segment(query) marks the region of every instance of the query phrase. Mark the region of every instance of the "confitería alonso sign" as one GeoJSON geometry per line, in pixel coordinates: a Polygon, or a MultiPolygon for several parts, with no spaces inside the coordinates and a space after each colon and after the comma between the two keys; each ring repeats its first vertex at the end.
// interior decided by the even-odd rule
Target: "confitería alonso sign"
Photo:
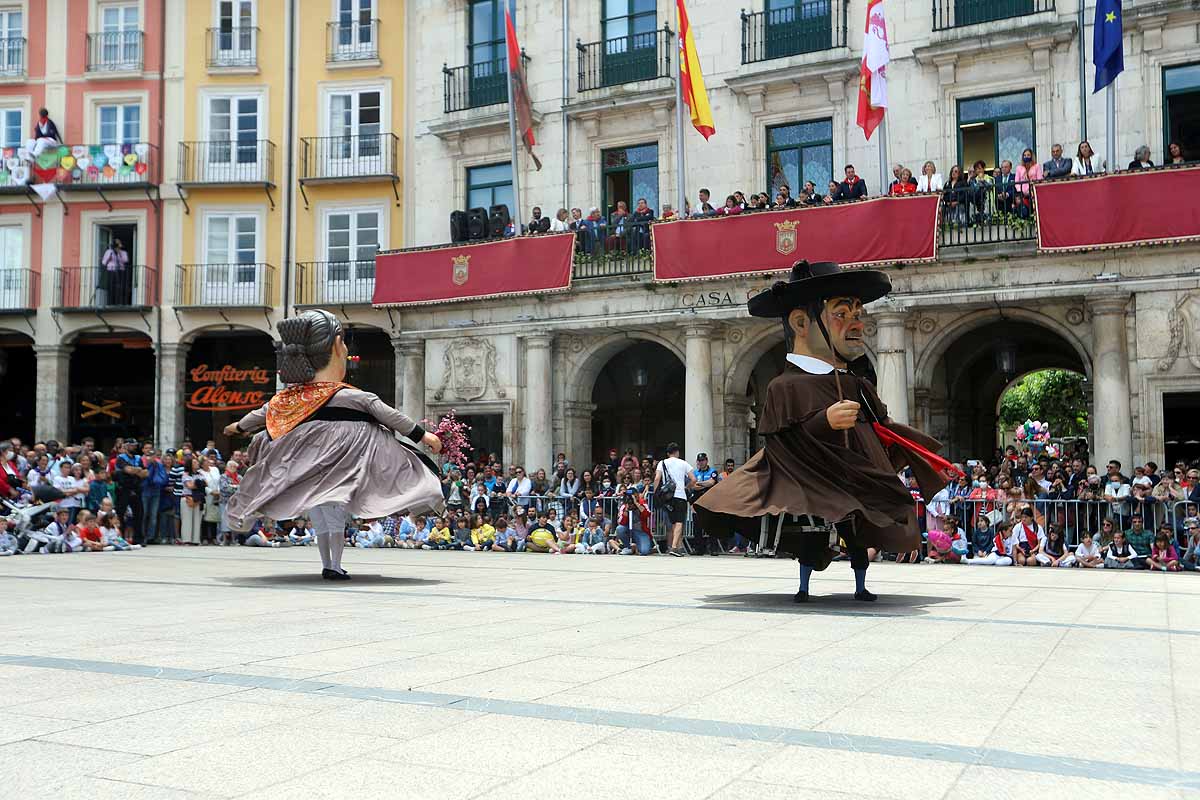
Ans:
{"type": "Polygon", "coordinates": [[[272,371],[257,367],[242,369],[227,364],[218,368],[201,363],[189,371],[190,391],[186,405],[187,409],[212,412],[223,411],[248,410],[260,407],[268,399],[273,378],[272,371]]]}

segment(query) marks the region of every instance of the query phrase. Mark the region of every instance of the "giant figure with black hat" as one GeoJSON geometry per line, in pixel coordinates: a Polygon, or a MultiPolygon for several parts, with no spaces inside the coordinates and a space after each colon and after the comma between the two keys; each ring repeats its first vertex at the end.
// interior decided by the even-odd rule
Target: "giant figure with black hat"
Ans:
{"type": "Polygon", "coordinates": [[[855,599],[866,601],[877,599],[865,586],[868,547],[901,552],[920,546],[913,499],[898,473],[907,466],[913,471],[926,501],[945,486],[953,467],[935,454],[941,443],[911,428],[892,421],[871,382],[849,371],[849,365],[864,355],[864,305],[884,297],[892,288],[887,274],[873,270],[843,271],[837,263],[800,261],[792,268],[791,279],[751,298],[747,306],[754,317],[780,318],[789,349],[785,371],[769,384],[758,427],[766,445],[741,468],[708,491],[696,504],[700,515],[711,520],[779,516],[776,552],[793,554],[800,562],[800,585],[795,602],[807,602],[811,572],[825,569],[844,542],[856,580],[855,599]]]}

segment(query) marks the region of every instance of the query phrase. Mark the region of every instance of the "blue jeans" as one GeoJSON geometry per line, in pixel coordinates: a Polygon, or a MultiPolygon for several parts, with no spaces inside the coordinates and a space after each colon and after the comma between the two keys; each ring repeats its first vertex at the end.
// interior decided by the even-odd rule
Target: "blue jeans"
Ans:
{"type": "Polygon", "coordinates": [[[172,495],[164,498],[160,496],[157,529],[160,538],[169,544],[177,538],[176,523],[178,516],[179,499],[172,495]]]}
{"type": "Polygon", "coordinates": [[[154,542],[158,538],[159,510],[161,498],[161,489],[156,489],[152,492],[142,494],[142,501],[143,516],[142,525],[142,542],[154,542]]]}
{"type": "Polygon", "coordinates": [[[630,542],[636,539],[636,549],[639,555],[647,555],[651,553],[653,549],[653,542],[649,534],[637,528],[632,529],[620,524],[617,528],[616,533],[624,548],[632,549],[635,546],[630,542]]]}

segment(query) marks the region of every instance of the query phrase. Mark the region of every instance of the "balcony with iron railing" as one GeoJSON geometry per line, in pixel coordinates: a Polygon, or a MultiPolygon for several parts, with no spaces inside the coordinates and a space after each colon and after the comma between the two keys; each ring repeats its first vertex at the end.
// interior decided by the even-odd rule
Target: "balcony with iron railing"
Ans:
{"type": "Polygon", "coordinates": [[[129,264],[112,270],[104,265],[80,266],[66,266],[55,269],[54,310],[59,311],[99,312],[106,310],[134,310],[150,308],[158,303],[158,270],[151,266],[129,264]]]}
{"type": "Polygon", "coordinates": [[[670,77],[674,34],[665,24],[663,29],[585,44],[577,40],[576,47],[578,55],[578,89],[581,93],[609,87],[670,77]]]}
{"type": "Polygon", "coordinates": [[[188,141],[179,143],[179,166],[178,183],[182,185],[198,186],[275,185],[274,170],[275,144],[268,140],[249,140],[243,141],[219,140],[215,141],[188,141]]]}
{"type": "Polygon", "coordinates": [[[0,80],[20,78],[24,77],[26,69],[25,61],[27,40],[23,37],[10,37],[8,38],[0,38],[0,80]]]}
{"type": "Polygon", "coordinates": [[[178,308],[272,308],[276,302],[274,289],[275,269],[272,265],[264,263],[227,263],[223,264],[177,264],[174,306],[178,308]]]}
{"type": "MultiPolygon", "coordinates": [[[[507,56],[497,59],[451,68],[443,64],[444,86],[444,114],[489,106],[508,102],[508,69],[507,56]]],[[[522,63],[527,67],[530,60],[522,49],[522,63]]]]}
{"type": "Polygon", "coordinates": [[[121,73],[140,72],[143,66],[144,34],[139,30],[120,31],[88,34],[87,43],[87,61],[86,68],[88,73],[121,73]]]}
{"type": "Polygon", "coordinates": [[[29,313],[36,309],[38,304],[38,296],[37,289],[40,275],[29,268],[2,268],[0,272],[0,314],[9,313],[29,313]]]}
{"type": "Polygon", "coordinates": [[[1034,196],[1026,184],[998,187],[993,183],[943,190],[939,219],[939,247],[963,247],[1003,245],[1011,243],[1032,243],[1037,241],[1037,216],[1034,212],[1034,196]]]}
{"type": "Polygon", "coordinates": [[[361,260],[300,262],[296,263],[296,305],[301,307],[325,304],[346,305],[364,305],[372,303],[375,285],[375,259],[362,259],[361,260]]]}
{"type": "Polygon", "coordinates": [[[257,50],[260,34],[259,28],[248,26],[211,28],[207,30],[207,67],[211,70],[250,71],[257,70],[257,50]]]}
{"type": "Polygon", "coordinates": [[[301,182],[354,180],[362,178],[375,178],[398,179],[398,136],[390,133],[348,136],[305,137],[300,139],[300,178],[301,182]]]}
{"type": "Polygon", "coordinates": [[[838,48],[846,46],[848,0],[804,0],[797,5],[755,13],[741,12],[741,64],[749,64],[838,48]]]}
{"type": "Polygon", "coordinates": [[[327,24],[327,63],[332,65],[341,64],[353,64],[364,61],[371,62],[379,59],[379,20],[374,19],[365,22],[359,21],[335,21],[327,24]]]}
{"type": "Polygon", "coordinates": [[[1055,0],[933,0],[933,30],[937,31],[1014,18],[1055,10],[1055,0]]]}

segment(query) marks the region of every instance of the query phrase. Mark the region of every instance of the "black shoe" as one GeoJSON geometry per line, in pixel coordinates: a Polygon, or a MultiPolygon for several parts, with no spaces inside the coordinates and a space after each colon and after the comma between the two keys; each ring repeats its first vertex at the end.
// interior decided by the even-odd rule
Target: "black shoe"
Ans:
{"type": "Polygon", "coordinates": [[[855,592],[854,598],[857,600],[867,602],[873,602],[877,600],[877,595],[865,589],[855,592]]]}
{"type": "Polygon", "coordinates": [[[349,574],[344,572],[340,572],[330,569],[322,569],[322,578],[326,580],[341,581],[351,580],[349,574]]]}
{"type": "Polygon", "coordinates": [[[808,591],[800,590],[794,595],[793,600],[796,603],[805,603],[809,602],[809,596],[808,591]]]}

